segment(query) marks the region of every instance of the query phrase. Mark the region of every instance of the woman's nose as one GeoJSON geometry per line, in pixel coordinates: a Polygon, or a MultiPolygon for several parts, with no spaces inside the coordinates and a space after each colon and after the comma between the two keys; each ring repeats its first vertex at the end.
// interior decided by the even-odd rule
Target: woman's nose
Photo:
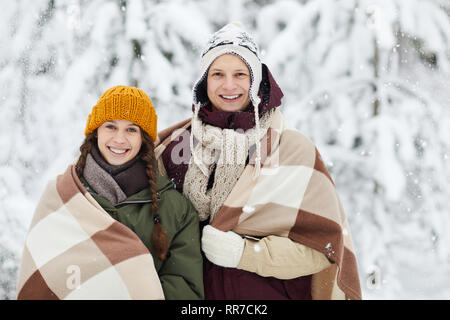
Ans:
{"type": "Polygon", "coordinates": [[[125,134],[125,132],[120,130],[116,130],[116,131],[113,137],[114,142],[118,143],[122,143],[126,141],[125,134]]]}

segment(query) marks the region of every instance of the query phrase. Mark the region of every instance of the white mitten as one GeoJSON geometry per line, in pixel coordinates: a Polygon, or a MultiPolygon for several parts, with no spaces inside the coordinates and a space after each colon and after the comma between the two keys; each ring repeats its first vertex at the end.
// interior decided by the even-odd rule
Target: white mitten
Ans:
{"type": "Polygon", "coordinates": [[[223,232],[209,225],[208,225],[203,228],[203,233],[201,241],[202,243],[202,249],[209,261],[220,266],[232,268],[236,268],[240,261],[244,250],[245,240],[238,234],[232,231],[223,232]]]}

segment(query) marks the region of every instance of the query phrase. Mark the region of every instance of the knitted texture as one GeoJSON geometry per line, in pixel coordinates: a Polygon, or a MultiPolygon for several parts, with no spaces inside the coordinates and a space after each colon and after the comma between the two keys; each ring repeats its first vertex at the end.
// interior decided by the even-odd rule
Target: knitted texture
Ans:
{"type": "Polygon", "coordinates": [[[192,154],[186,174],[183,187],[183,193],[192,203],[199,214],[199,218],[202,222],[208,218],[212,220],[233,188],[246,166],[246,161],[250,148],[260,142],[270,125],[272,119],[273,111],[269,111],[261,118],[261,129],[257,130],[253,128],[243,132],[230,129],[223,129],[205,124],[198,118],[199,104],[195,108],[195,113],[192,119],[192,130],[190,138],[191,150],[192,154]],[[215,166],[215,170],[214,183],[211,189],[207,190],[208,180],[215,166]],[[199,142],[194,148],[194,139],[199,142]]]}
{"type": "Polygon", "coordinates": [[[99,127],[103,122],[117,119],[130,121],[139,126],[143,130],[155,141],[157,133],[157,116],[150,98],[140,89],[134,87],[122,86],[116,86],[104,92],[92,110],[91,114],[89,115],[85,131],[85,135],[87,135],[99,127]]]}

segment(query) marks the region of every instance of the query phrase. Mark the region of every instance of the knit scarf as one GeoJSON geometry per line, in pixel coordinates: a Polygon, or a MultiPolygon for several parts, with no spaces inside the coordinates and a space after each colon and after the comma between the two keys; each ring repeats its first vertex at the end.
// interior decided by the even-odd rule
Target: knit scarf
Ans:
{"type": "MultiPolygon", "coordinates": [[[[199,219],[204,222],[208,217],[211,221],[226,199],[244,170],[249,153],[249,149],[254,146],[258,147],[259,141],[264,137],[271,122],[273,111],[266,112],[261,118],[258,125],[244,132],[243,130],[223,129],[203,123],[198,116],[199,106],[196,106],[192,120],[191,135],[191,146],[192,156],[185,177],[183,188],[183,193],[192,203],[196,209],[199,215],[199,219]],[[208,184],[211,174],[214,174],[214,182],[211,188],[208,190],[208,184]],[[194,147],[194,139],[197,143],[194,147]]],[[[255,170],[259,170],[260,166],[255,166],[255,170]]],[[[254,173],[258,176],[258,171],[254,173]]],[[[257,158],[260,158],[259,153],[257,158]]]]}
{"type": "Polygon", "coordinates": [[[125,200],[132,195],[148,187],[148,180],[144,163],[141,161],[139,156],[124,164],[115,166],[107,163],[95,145],[87,156],[83,176],[86,181],[93,190],[109,201],[115,206],[125,200]]]}

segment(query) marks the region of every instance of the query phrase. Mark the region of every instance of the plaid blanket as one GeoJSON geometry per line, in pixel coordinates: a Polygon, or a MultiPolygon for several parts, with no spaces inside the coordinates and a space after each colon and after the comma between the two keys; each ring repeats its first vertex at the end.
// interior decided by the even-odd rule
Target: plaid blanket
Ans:
{"type": "MultiPolygon", "coordinates": [[[[280,112],[276,110],[270,127],[261,144],[262,154],[262,168],[260,177],[253,180],[255,157],[254,153],[240,178],[210,224],[223,231],[231,230],[245,236],[261,236],[274,235],[286,237],[323,253],[334,263],[328,268],[314,275],[312,279],[312,299],[362,299],[355,254],[348,222],[333,181],[315,145],[296,129],[287,126],[280,112]]],[[[188,121],[183,122],[164,131],[159,135],[158,146],[155,152],[157,157],[161,155],[167,145],[188,127],[188,121]]]]}
{"type": "Polygon", "coordinates": [[[19,299],[164,299],[162,288],[154,266],[152,255],[134,232],[115,220],[106,213],[83,186],[77,176],[73,165],[70,165],[64,174],[49,182],[35,211],[27,236],[20,268],[17,289],[19,299]]]}

